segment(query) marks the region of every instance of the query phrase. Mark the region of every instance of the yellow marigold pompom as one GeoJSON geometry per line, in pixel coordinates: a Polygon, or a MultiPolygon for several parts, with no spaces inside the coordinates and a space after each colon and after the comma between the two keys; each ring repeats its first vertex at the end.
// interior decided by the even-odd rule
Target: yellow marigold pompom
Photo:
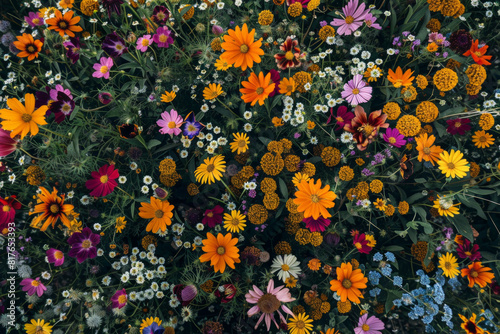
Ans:
{"type": "Polygon", "coordinates": [[[347,300],[344,302],[338,301],[337,304],[337,308],[339,312],[339,313],[344,314],[349,312],[350,310],[351,312],[351,306],[352,306],[350,301],[348,300],[347,300]]]}
{"type": "Polygon", "coordinates": [[[285,138],[284,138],[280,140],[281,145],[282,143],[283,148],[283,152],[285,153],[289,153],[291,149],[293,144],[292,143],[289,139],[285,138]]]}
{"type": "Polygon", "coordinates": [[[316,172],[316,168],[315,165],[309,162],[305,162],[301,170],[302,173],[307,175],[310,177],[314,176],[316,172]]]}
{"type": "Polygon", "coordinates": [[[80,9],[83,14],[87,16],[91,16],[95,13],[94,12],[99,10],[99,2],[96,0],[82,0],[82,1],[80,4],[80,9]]]}
{"type": "Polygon", "coordinates": [[[312,232],[311,235],[311,240],[310,242],[312,246],[317,247],[321,245],[323,241],[323,237],[320,232],[312,232]]]}
{"type": "Polygon", "coordinates": [[[274,249],[276,254],[281,255],[291,254],[292,250],[292,248],[288,242],[284,241],[280,241],[275,245],[274,249]]]}
{"type": "Polygon", "coordinates": [[[339,150],[336,148],[329,146],[324,148],[321,154],[321,157],[322,161],[326,166],[331,167],[335,166],[339,163],[341,158],[341,154],[339,150]]]}
{"type": "Polygon", "coordinates": [[[312,11],[316,9],[317,9],[317,8],[320,4],[320,0],[311,0],[307,5],[307,9],[308,11],[312,11]]]}
{"type": "Polygon", "coordinates": [[[345,181],[349,181],[353,179],[354,177],[354,171],[351,167],[347,166],[342,166],[339,171],[339,176],[340,180],[345,181]]]}
{"type": "Polygon", "coordinates": [[[284,161],[281,156],[282,155],[274,155],[273,153],[267,152],[269,153],[264,154],[261,160],[260,164],[263,171],[268,175],[274,176],[277,175],[283,170],[284,166],[284,161]]]}
{"type": "Polygon", "coordinates": [[[183,4],[185,5],[181,5],[178,11],[179,11],[180,14],[187,6],[191,6],[190,7],[184,15],[182,16],[185,21],[186,19],[186,21],[192,18],[194,14],[195,11],[193,6],[189,4],[183,4]]]}
{"type": "Polygon", "coordinates": [[[176,163],[171,159],[167,158],[167,159],[162,160],[159,165],[159,170],[161,174],[171,174],[175,172],[176,170],[176,163]]]}
{"type": "Polygon", "coordinates": [[[399,131],[402,134],[406,137],[411,137],[416,135],[420,132],[421,128],[421,124],[420,120],[416,117],[411,115],[405,115],[399,119],[397,123],[396,127],[399,131]]]}
{"type": "Polygon", "coordinates": [[[385,215],[390,217],[391,216],[395,213],[395,207],[393,205],[389,204],[386,207],[385,212],[384,210],[385,215]]]}
{"type": "Polygon", "coordinates": [[[377,194],[381,192],[383,188],[383,182],[377,179],[374,179],[370,184],[370,189],[372,193],[376,193],[377,194]]]}
{"type": "Polygon", "coordinates": [[[198,194],[199,194],[199,189],[197,185],[193,183],[190,183],[187,188],[188,193],[190,196],[194,196],[198,194]]]}
{"type": "Polygon", "coordinates": [[[459,8],[455,14],[454,13],[453,18],[457,18],[465,13],[465,6],[462,4],[460,4],[459,8]]]}
{"type": "Polygon", "coordinates": [[[259,225],[263,224],[268,218],[268,212],[266,208],[262,205],[258,204],[254,204],[249,208],[247,216],[249,220],[252,224],[259,225]]]}
{"type": "MultiPolygon", "coordinates": [[[[302,93],[306,93],[306,89],[304,87],[307,83],[311,83],[312,79],[311,74],[304,71],[301,71],[296,73],[292,76],[297,85],[296,90],[302,93]]],[[[293,4],[299,4],[301,3],[297,2],[293,4]]]]}
{"type": "Polygon", "coordinates": [[[213,51],[222,51],[221,42],[220,38],[217,37],[213,39],[211,43],[211,47],[213,51]]]}
{"type": "Polygon", "coordinates": [[[484,113],[480,116],[478,124],[481,128],[481,129],[486,131],[491,129],[495,123],[494,118],[490,113],[484,113]]]}
{"type": "Polygon", "coordinates": [[[445,16],[451,16],[455,15],[460,8],[460,6],[461,4],[459,0],[444,0],[440,12],[445,16]]]}
{"type": "Polygon", "coordinates": [[[261,182],[260,187],[262,192],[263,192],[266,194],[275,192],[277,189],[277,185],[275,180],[271,178],[267,177],[265,177],[261,182]]]}
{"type": "Polygon", "coordinates": [[[294,172],[298,171],[299,167],[300,159],[298,156],[291,154],[286,157],[284,161],[285,165],[285,168],[290,172],[294,172]]]}
{"type": "Polygon", "coordinates": [[[316,73],[320,71],[322,69],[316,64],[312,64],[312,65],[308,67],[307,71],[312,73],[316,73]]]}
{"type": "Polygon", "coordinates": [[[297,17],[301,15],[302,13],[302,8],[303,10],[302,3],[300,2],[295,2],[289,6],[287,11],[290,16],[293,17],[297,17]]]}
{"type": "Polygon", "coordinates": [[[399,105],[397,103],[393,102],[389,102],[383,106],[383,113],[387,114],[387,119],[390,120],[395,120],[399,117],[401,113],[401,109],[399,105]]]}
{"type": "Polygon", "coordinates": [[[327,38],[330,37],[334,37],[335,35],[335,30],[332,26],[328,25],[325,25],[320,29],[318,34],[320,39],[325,42],[327,38]]]}
{"type": "Polygon", "coordinates": [[[469,66],[465,72],[469,80],[469,83],[473,85],[479,86],[483,84],[487,77],[486,69],[482,66],[477,64],[473,64],[469,66]]]}
{"type": "Polygon", "coordinates": [[[473,96],[479,94],[479,93],[481,90],[482,86],[477,86],[469,83],[469,84],[466,85],[466,88],[467,94],[473,96]]]}
{"type": "Polygon", "coordinates": [[[404,215],[408,213],[409,211],[409,206],[408,202],[404,201],[401,201],[398,206],[398,212],[402,215],[404,215]]]}
{"type": "Polygon", "coordinates": [[[31,165],[24,171],[24,175],[26,175],[28,184],[33,186],[37,186],[41,184],[46,178],[46,176],[42,168],[36,165],[31,165]]]}
{"type": "Polygon", "coordinates": [[[417,106],[416,111],[416,117],[422,122],[426,123],[430,123],[434,121],[438,116],[439,115],[439,111],[437,107],[433,102],[427,101],[423,101],[417,106]]]}
{"type": "Polygon", "coordinates": [[[461,63],[455,60],[450,58],[446,64],[446,68],[453,70],[457,69],[461,67],[461,63]]]}
{"type": "Polygon", "coordinates": [[[285,0],[273,0],[273,3],[278,6],[283,5],[283,4],[285,0]]]}
{"type": "Polygon", "coordinates": [[[443,5],[443,1],[441,0],[427,0],[427,2],[429,5],[429,10],[433,12],[435,12],[440,11],[443,5]]]}
{"type": "Polygon", "coordinates": [[[260,12],[258,18],[258,23],[262,26],[267,26],[271,24],[273,22],[274,16],[271,11],[267,10],[264,10],[260,12]]]}
{"type": "Polygon", "coordinates": [[[452,89],[457,85],[458,81],[458,77],[455,71],[452,70],[447,68],[446,68],[439,70],[434,74],[433,79],[434,84],[439,91],[444,92],[449,91],[452,89]]]}
{"type": "Polygon", "coordinates": [[[277,141],[270,141],[267,146],[267,150],[274,153],[279,154],[283,153],[284,148],[282,143],[277,141]]]}
{"type": "Polygon", "coordinates": [[[427,88],[428,84],[428,81],[425,76],[421,75],[418,75],[416,78],[417,87],[423,90],[427,88]]]}
{"type": "Polygon", "coordinates": [[[415,88],[412,86],[408,86],[410,87],[403,87],[403,89],[401,91],[401,96],[402,96],[404,101],[409,103],[415,100],[417,96],[417,92],[415,88]]]}
{"type": "Polygon", "coordinates": [[[439,20],[434,18],[431,18],[427,24],[426,27],[432,32],[438,32],[441,28],[441,24],[439,20]]]}
{"type": "Polygon", "coordinates": [[[295,235],[295,240],[301,245],[305,245],[311,242],[312,237],[312,233],[307,229],[302,229],[302,228],[298,230],[295,235]]]}
{"type": "Polygon", "coordinates": [[[293,202],[293,198],[289,198],[286,203],[286,206],[287,210],[291,213],[298,213],[297,209],[298,207],[298,205],[293,202]]]}
{"type": "Polygon", "coordinates": [[[279,196],[275,193],[267,193],[269,194],[265,194],[263,201],[264,206],[269,210],[274,210],[278,208],[280,202],[279,200],[279,196]]]}

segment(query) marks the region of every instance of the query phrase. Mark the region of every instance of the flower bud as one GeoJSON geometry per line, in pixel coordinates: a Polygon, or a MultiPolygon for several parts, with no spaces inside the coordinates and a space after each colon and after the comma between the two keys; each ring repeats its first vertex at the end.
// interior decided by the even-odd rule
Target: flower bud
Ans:
{"type": "Polygon", "coordinates": [[[219,35],[223,34],[224,31],[222,27],[218,25],[213,25],[212,27],[212,31],[215,35],[219,36],[219,35]]]}

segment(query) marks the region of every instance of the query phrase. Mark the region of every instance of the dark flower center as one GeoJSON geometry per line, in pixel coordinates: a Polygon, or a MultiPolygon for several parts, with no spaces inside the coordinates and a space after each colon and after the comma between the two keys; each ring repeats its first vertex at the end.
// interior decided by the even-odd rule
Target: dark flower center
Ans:
{"type": "Polygon", "coordinates": [[[260,310],[264,313],[271,314],[277,310],[279,309],[281,303],[280,302],[273,294],[267,293],[266,293],[258,300],[257,304],[260,310]]]}
{"type": "Polygon", "coordinates": [[[207,168],[207,172],[209,173],[213,172],[215,168],[214,164],[208,164],[206,170],[207,168]]]}
{"type": "Polygon", "coordinates": [[[64,29],[63,30],[67,28],[68,26],[67,22],[63,21],[60,21],[58,25],[60,29],[64,29]]]}
{"type": "Polygon", "coordinates": [[[423,153],[427,155],[431,153],[431,151],[429,147],[424,147],[423,149],[423,153]]]}
{"type": "Polygon", "coordinates": [[[477,278],[479,275],[479,274],[476,270],[472,269],[470,272],[470,276],[473,278],[477,278]]]}
{"type": "Polygon", "coordinates": [[[240,46],[240,52],[243,53],[247,53],[249,51],[249,47],[246,45],[244,44],[240,46]]]}
{"type": "Polygon", "coordinates": [[[350,289],[352,285],[352,282],[348,279],[344,279],[342,282],[342,286],[347,289],[350,289]]]}
{"type": "Polygon", "coordinates": [[[59,212],[60,210],[60,209],[59,205],[55,204],[52,204],[50,207],[50,209],[51,213],[55,214],[59,212]]]}
{"type": "Polygon", "coordinates": [[[155,217],[158,218],[162,218],[164,216],[164,212],[161,210],[156,210],[155,213],[155,217]]]}
{"type": "Polygon", "coordinates": [[[256,89],[256,93],[259,95],[263,93],[264,91],[265,90],[261,87],[259,87],[256,89]]]}
{"type": "Polygon", "coordinates": [[[477,333],[477,327],[475,323],[474,322],[468,321],[466,325],[465,326],[468,332],[471,333],[475,333],[473,334],[477,333]]]}
{"type": "Polygon", "coordinates": [[[32,120],[32,116],[31,115],[27,113],[23,113],[22,118],[23,121],[26,122],[30,122],[32,120]]]}
{"type": "Polygon", "coordinates": [[[219,246],[217,249],[217,254],[222,255],[226,253],[224,252],[226,252],[224,247],[223,246],[219,246]]]}

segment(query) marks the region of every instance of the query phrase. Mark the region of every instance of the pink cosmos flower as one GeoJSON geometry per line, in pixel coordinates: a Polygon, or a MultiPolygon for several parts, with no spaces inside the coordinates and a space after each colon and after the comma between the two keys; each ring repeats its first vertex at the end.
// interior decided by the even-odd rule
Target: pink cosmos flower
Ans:
{"type": "Polygon", "coordinates": [[[172,31],[170,30],[166,27],[158,27],[156,32],[157,33],[153,35],[153,41],[158,44],[158,47],[164,48],[168,48],[173,42],[172,31]]]}
{"type": "Polygon", "coordinates": [[[179,135],[182,131],[180,128],[183,123],[183,118],[178,114],[176,110],[172,109],[169,114],[169,111],[164,111],[161,115],[162,119],[157,121],[157,125],[161,127],[159,131],[162,134],[179,135]]]}
{"type": "Polygon", "coordinates": [[[312,232],[323,232],[325,231],[325,227],[329,226],[331,222],[331,220],[323,218],[321,215],[318,219],[315,219],[311,217],[303,219],[303,221],[306,225],[306,229],[307,228],[312,232]]]}
{"type": "Polygon", "coordinates": [[[49,264],[50,263],[54,263],[55,266],[59,266],[63,265],[64,261],[64,254],[62,251],[52,248],[46,251],[46,252],[49,264]]]}
{"type": "Polygon", "coordinates": [[[429,37],[428,42],[437,44],[439,46],[443,45],[446,40],[446,36],[445,38],[441,33],[435,32],[434,32],[429,35],[429,37]]]}
{"type": "Polygon", "coordinates": [[[112,192],[117,185],[116,179],[119,177],[119,173],[117,169],[115,169],[114,165],[104,165],[97,171],[93,171],[91,174],[92,179],[86,181],[86,188],[93,191],[90,192],[90,196],[102,197],[106,196],[112,192]]]}
{"type": "Polygon", "coordinates": [[[377,23],[373,23],[378,19],[370,13],[367,13],[364,19],[365,24],[369,27],[380,30],[383,28],[377,23]]]}
{"type": "Polygon", "coordinates": [[[358,8],[358,0],[351,0],[342,10],[345,16],[341,19],[334,19],[330,24],[333,26],[339,26],[337,33],[340,35],[350,35],[360,27],[365,19],[366,14],[368,14],[371,8],[365,9],[365,3],[362,3],[358,8]]]}
{"type": "Polygon", "coordinates": [[[33,28],[37,26],[40,26],[44,24],[44,20],[40,13],[38,12],[30,12],[29,15],[24,17],[25,21],[33,28]]]}
{"type": "Polygon", "coordinates": [[[127,290],[123,289],[115,292],[111,299],[112,303],[112,308],[116,308],[120,309],[124,307],[127,303],[128,298],[127,297],[126,291],[127,290]]]}
{"type": "Polygon", "coordinates": [[[369,101],[371,99],[372,87],[369,86],[362,80],[363,76],[357,73],[354,78],[344,85],[344,90],[341,94],[342,98],[346,99],[350,104],[354,105],[358,105],[365,102],[369,101]]]}
{"type": "Polygon", "coordinates": [[[368,319],[368,314],[365,314],[359,318],[358,325],[359,326],[354,329],[355,334],[382,334],[381,330],[385,330],[385,326],[384,324],[381,320],[374,316],[369,317],[368,319]]]}
{"type": "Polygon", "coordinates": [[[38,277],[34,280],[30,278],[26,278],[21,281],[20,285],[23,286],[22,290],[28,292],[26,293],[30,296],[36,293],[38,297],[41,297],[43,294],[47,289],[40,281],[40,277],[38,277]]]}
{"type": "Polygon", "coordinates": [[[283,311],[291,316],[295,316],[290,309],[281,303],[294,301],[296,298],[292,298],[288,288],[284,288],[284,286],[274,287],[274,282],[272,278],[267,285],[267,294],[260,290],[257,286],[253,285],[253,289],[248,292],[245,296],[247,302],[256,305],[249,309],[247,313],[249,317],[250,317],[262,311],[262,313],[255,327],[256,330],[264,318],[268,330],[269,332],[272,320],[275,324],[278,329],[280,327],[274,318],[274,312],[277,311],[282,322],[286,323],[286,320],[279,310],[280,306],[283,311]]]}
{"type": "Polygon", "coordinates": [[[142,52],[146,52],[148,48],[153,42],[151,35],[145,35],[139,38],[138,37],[136,48],[142,52]]]}
{"type": "Polygon", "coordinates": [[[11,132],[0,128],[0,157],[4,157],[16,151],[18,144],[19,141],[15,139],[11,138],[10,134],[11,132]]]}
{"type": "Polygon", "coordinates": [[[101,63],[96,63],[92,66],[95,71],[92,76],[96,78],[100,78],[109,79],[110,73],[110,68],[114,65],[113,60],[111,57],[107,58],[108,57],[101,57],[100,62],[101,63]]]}
{"type": "Polygon", "coordinates": [[[383,138],[386,142],[395,147],[399,148],[404,145],[406,144],[406,140],[404,139],[404,135],[400,134],[399,130],[395,128],[396,129],[387,128],[386,132],[383,136],[383,138]]]}
{"type": "Polygon", "coordinates": [[[331,108],[330,113],[330,115],[327,121],[327,125],[328,124],[334,119],[337,121],[335,129],[336,130],[344,129],[343,128],[345,124],[350,124],[352,119],[354,118],[354,114],[351,112],[349,112],[347,107],[345,106],[340,106],[337,110],[337,115],[335,118],[333,115],[333,108],[331,108]]]}

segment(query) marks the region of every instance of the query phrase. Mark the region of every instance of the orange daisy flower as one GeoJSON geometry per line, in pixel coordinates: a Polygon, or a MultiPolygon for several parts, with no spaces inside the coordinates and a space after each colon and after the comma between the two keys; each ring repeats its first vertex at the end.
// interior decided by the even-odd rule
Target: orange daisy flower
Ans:
{"type": "Polygon", "coordinates": [[[434,167],[436,161],[440,160],[439,156],[443,150],[440,146],[434,146],[433,144],[436,139],[434,135],[429,135],[426,133],[416,138],[417,147],[416,148],[419,153],[418,158],[419,162],[423,161],[422,160],[431,162],[434,167]]]}
{"type": "Polygon", "coordinates": [[[232,238],[231,232],[223,236],[220,232],[216,238],[212,233],[207,233],[207,239],[202,240],[203,245],[202,250],[206,253],[200,256],[200,262],[204,262],[211,261],[210,265],[214,267],[214,271],[224,273],[226,265],[234,269],[235,269],[234,263],[240,263],[239,249],[235,246],[238,242],[238,238],[232,238]]]}
{"type": "Polygon", "coordinates": [[[392,83],[395,88],[399,88],[399,87],[403,86],[407,87],[411,85],[414,78],[415,77],[411,76],[414,72],[409,69],[403,74],[401,67],[398,66],[398,67],[394,73],[391,69],[389,69],[387,79],[392,83]]]}
{"type": "Polygon", "coordinates": [[[474,262],[466,268],[461,269],[461,276],[463,277],[467,276],[469,281],[469,287],[473,287],[476,282],[481,288],[485,287],[487,283],[491,283],[493,278],[494,278],[494,274],[491,272],[491,268],[482,266],[481,262],[474,262]]]}
{"type": "Polygon", "coordinates": [[[172,210],[175,208],[167,201],[162,201],[153,197],[150,198],[150,203],[144,202],[141,203],[141,207],[139,209],[139,216],[145,219],[152,219],[147,226],[146,229],[147,232],[151,231],[156,234],[160,229],[163,233],[166,229],[166,225],[170,226],[172,223],[171,219],[173,216],[172,210]]]}
{"type": "Polygon", "coordinates": [[[485,332],[484,330],[477,326],[477,324],[484,320],[484,318],[480,318],[476,323],[476,315],[477,314],[473,313],[471,318],[469,319],[468,319],[464,316],[460,314],[459,315],[463,322],[460,327],[465,330],[466,334],[484,334],[485,332]]]}
{"type": "Polygon", "coordinates": [[[37,203],[41,203],[36,205],[33,212],[30,212],[30,215],[36,214],[40,214],[32,221],[31,226],[37,229],[41,224],[40,231],[45,231],[50,224],[54,228],[56,222],[60,219],[65,226],[69,228],[71,227],[70,221],[67,216],[74,208],[74,206],[70,204],[64,204],[64,199],[65,195],[58,196],[56,188],[54,186],[52,194],[45,187],[38,187],[41,193],[37,195],[38,197],[37,203]],[[45,222],[42,223],[43,219],[45,222]]]}
{"type": "Polygon", "coordinates": [[[285,94],[283,95],[291,96],[292,93],[295,92],[296,88],[296,83],[294,79],[292,78],[283,78],[280,83],[279,86],[280,91],[279,89],[280,94],[285,94]]]}
{"type": "Polygon", "coordinates": [[[40,40],[35,40],[31,34],[23,33],[23,36],[17,36],[17,41],[12,42],[16,48],[21,51],[16,55],[21,58],[28,57],[28,62],[38,57],[38,53],[41,51],[43,44],[40,40]]]}
{"type": "Polygon", "coordinates": [[[473,59],[477,64],[482,65],[490,65],[492,64],[488,61],[493,57],[490,55],[485,55],[486,52],[489,46],[487,45],[482,46],[484,47],[478,48],[479,40],[475,40],[472,44],[470,49],[462,55],[467,56],[472,56],[473,59]]]}
{"type": "Polygon", "coordinates": [[[76,25],[80,20],[80,17],[78,16],[73,17],[74,12],[70,10],[63,15],[58,9],[55,13],[55,18],[47,19],[46,22],[49,26],[48,29],[57,31],[63,37],[65,34],[71,37],[75,37],[74,32],[79,32],[83,30],[83,28],[76,25]]]}
{"type": "Polygon", "coordinates": [[[262,62],[260,56],[264,55],[264,52],[261,48],[262,42],[262,38],[256,41],[254,40],[255,30],[254,28],[250,33],[245,23],[242,28],[236,26],[235,30],[232,29],[228,30],[228,35],[224,35],[224,41],[220,46],[226,51],[220,55],[220,59],[225,60],[230,64],[236,67],[241,67],[242,71],[253,67],[253,62],[258,63],[262,62]]]}
{"type": "Polygon", "coordinates": [[[321,215],[324,219],[331,217],[331,215],[326,208],[331,208],[335,205],[334,201],[337,196],[333,191],[330,191],[330,186],[328,185],[321,189],[322,184],[320,178],[315,185],[314,179],[310,179],[308,182],[304,181],[300,182],[297,186],[298,190],[295,194],[296,198],[293,200],[294,204],[298,205],[297,212],[304,212],[304,218],[313,217],[316,221],[321,215]]]}
{"type": "Polygon", "coordinates": [[[336,267],[337,279],[330,281],[331,286],[329,290],[336,291],[341,298],[341,302],[345,302],[349,299],[351,302],[360,303],[360,298],[364,297],[359,289],[366,289],[368,280],[359,269],[352,270],[352,263],[342,263],[341,267],[336,267]]]}
{"type": "Polygon", "coordinates": [[[274,91],[275,87],[275,83],[271,79],[271,73],[269,73],[264,77],[263,72],[260,72],[258,78],[255,73],[251,73],[248,81],[243,81],[241,85],[245,88],[240,88],[240,92],[243,94],[241,97],[245,103],[251,102],[251,106],[254,106],[258,101],[260,106],[264,104],[264,100],[268,98],[269,94],[274,91]]]}
{"type": "Polygon", "coordinates": [[[45,115],[48,108],[48,106],[41,106],[35,110],[35,96],[29,93],[25,95],[25,103],[24,105],[16,98],[7,99],[7,106],[11,109],[0,109],[0,116],[3,120],[1,123],[2,128],[7,131],[11,131],[10,135],[13,139],[19,133],[22,140],[30,131],[32,136],[36,135],[39,131],[39,125],[46,125],[45,115]]]}

